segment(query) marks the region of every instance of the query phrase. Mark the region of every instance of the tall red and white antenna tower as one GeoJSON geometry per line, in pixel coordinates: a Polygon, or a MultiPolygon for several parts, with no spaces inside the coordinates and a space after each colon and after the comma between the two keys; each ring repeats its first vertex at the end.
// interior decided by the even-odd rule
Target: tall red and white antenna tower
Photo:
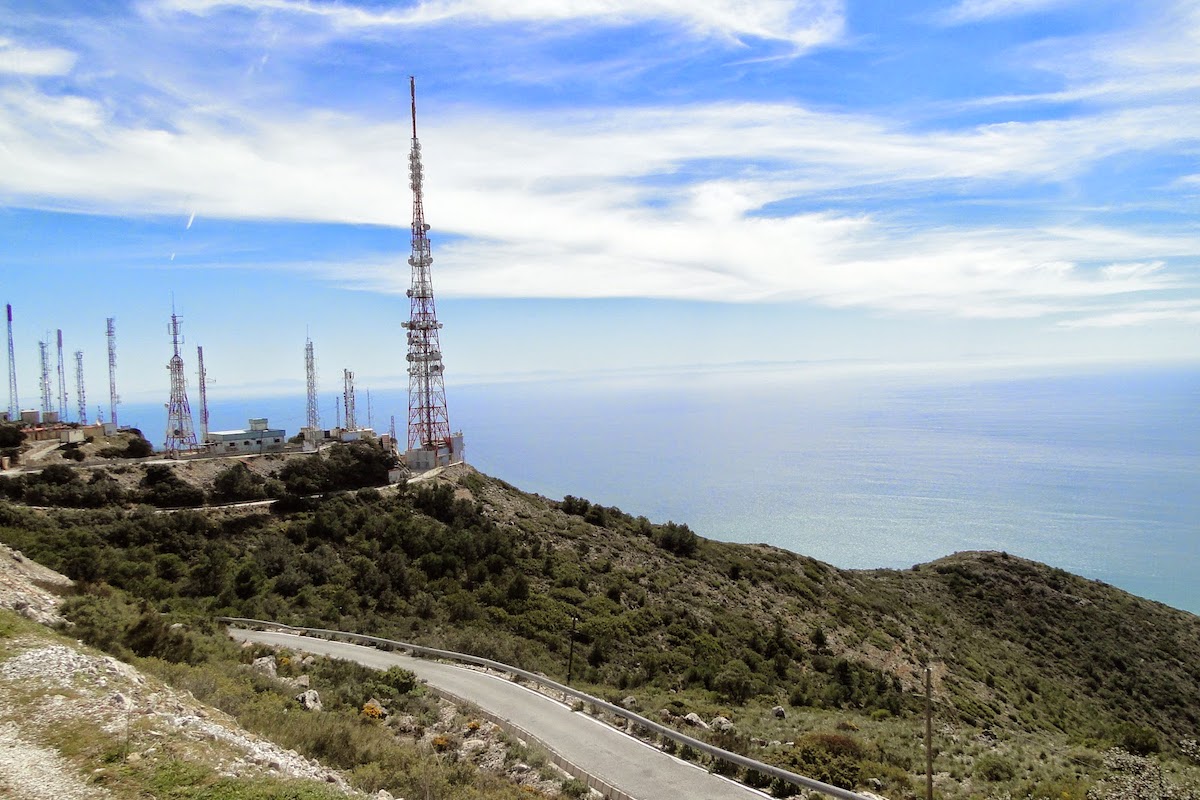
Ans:
{"type": "Polygon", "coordinates": [[[6,304],[7,318],[8,349],[9,415],[10,420],[17,421],[20,413],[15,361],[13,333],[13,320],[11,304],[6,304]]]}
{"type": "Polygon", "coordinates": [[[39,341],[41,410],[43,417],[53,411],[52,404],[52,395],[50,377],[49,346],[47,341],[39,341]]]}
{"type": "Polygon", "coordinates": [[[411,232],[412,251],[409,260],[412,270],[412,284],[407,294],[410,299],[410,319],[402,325],[407,328],[409,388],[408,449],[432,451],[438,461],[438,454],[447,455],[446,461],[454,460],[443,376],[444,369],[438,331],[443,326],[437,321],[430,268],[432,261],[430,242],[427,236],[430,226],[426,224],[423,205],[423,168],[416,124],[415,79],[410,77],[412,132],[410,156],[410,184],[413,194],[413,214],[411,232]]]}
{"type": "Polygon", "coordinates": [[[76,384],[78,416],[78,421],[81,425],[85,425],[87,416],[83,366],[83,350],[77,350],[74,354],[76,366],[76,384]]]}
{"type": "Polygon", "coordinates": [[[67,421],[68,402],[67,387],[65,375],[63,343],[62,333],[61,329],[57,329],[57,365],[58,399],[59,421],[63,423],[67,421]]]}
{"type": "Polygon", "coordinates": [[[200,442],[207,442],[208,438],[209,424],[209,417],[206,392],[207,378],[204,362],[202,345],[197,347],[198,365],[199,394],[201,403],[200,426],[200,442]]]}
{"type": "Polygon", "coordinates": [[[344,391],[343,396],[344,418],[344,426],[345,430],[352,431],[358,429],[356,415],[356,396],[354,382],[354,373],[350,370],[344,369],[344,391]]]}
{"type": "Polygon", "coordinates": [[[182,342],[179,319],[173,310],[169,329],[173,342],[173,355],[167,366],[170,373],[171,387],[165,442],[165,449],[170,456],[177,456],[180,452],[197,450],[197,442],[193,426],[192,417],[186,391],[186,380],[183,360],[180,354],[180,346],[182,342]]]}
{"type": "Polygon", "coordinates": [[[107,328],[108,362],[110,393],[110,421],[113,426],[117,426],[117,407],[119,399],[116,387],[116,351],[115,328],[115,318],[107,318],[107,328]]]}

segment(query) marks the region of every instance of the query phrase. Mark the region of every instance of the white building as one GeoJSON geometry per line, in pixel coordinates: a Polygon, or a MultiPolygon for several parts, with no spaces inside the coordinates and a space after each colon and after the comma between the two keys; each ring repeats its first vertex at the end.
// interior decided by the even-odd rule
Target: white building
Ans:
{"type": "Polygon", "coordinates": [[[213,454],[247,454],[279,452],[284,449],[286,442],[285,430],[281,429],[271,429],[266,418],[250,419],[248,430],[210,431],[208,435],[208,446],[213,454]]]}

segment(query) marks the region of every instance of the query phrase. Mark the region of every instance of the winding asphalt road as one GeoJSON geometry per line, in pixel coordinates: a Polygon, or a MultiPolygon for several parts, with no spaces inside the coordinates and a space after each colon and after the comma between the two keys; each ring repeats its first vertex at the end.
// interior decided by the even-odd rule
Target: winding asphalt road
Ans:
{"type": "Polygon", "coordinates": [[[497,675],[430,660],[414,658],[369,647],[290,634],[230,628],[229,633],[233,638],[350,660],[380,670],[396,665],[412,671],[434,688],[465,699],[532,734],[561,757],[639,800],[762,800],[767,796],[669,756],[582,713],[575,713],[561,703],[497,675]]]}

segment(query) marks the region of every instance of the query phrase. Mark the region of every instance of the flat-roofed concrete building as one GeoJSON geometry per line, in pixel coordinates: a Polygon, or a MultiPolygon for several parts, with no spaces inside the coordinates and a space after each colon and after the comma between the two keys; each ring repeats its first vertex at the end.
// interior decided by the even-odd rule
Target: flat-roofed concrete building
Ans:
{"type": "Polygon", "coordinates": [[[248,420],[249,426],[246,430],[210,431],[208,435],[207,446],[213,454],[247,454],[277,452],[284,450],[286,438],[284,429],[271,429],[266,418],[248,420]]]}

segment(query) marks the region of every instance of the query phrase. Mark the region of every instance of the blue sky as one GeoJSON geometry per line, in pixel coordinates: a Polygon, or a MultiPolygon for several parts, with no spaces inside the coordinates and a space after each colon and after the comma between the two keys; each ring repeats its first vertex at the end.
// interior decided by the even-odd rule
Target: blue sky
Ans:
{"type": "Polygon", "coordinates": [[[0,301],[13,303],[21,405],[37,405],[37,341],[61,327],[67,351],[84,350],[90,406],[107,405],[104,321],[117,318],[120,391],[130,401],[166,400],[171,297],[184,321],[189,371],[202,344],[215,396],[303,390],[304,336],[314,339],[324,395],[335,393],[343,367],[356,371],[360,388],[403,387],[410,217],[408,75],[417,78],[418,113],[448,385],[549,375],[713,368],[744,362],[981,365],[1196,360],[1200,343],[1200,3],[1163,0],[912,0],[906,3],[742,0],[434,0],[412,3],[307,0],[0,0],[0,301]]]}

